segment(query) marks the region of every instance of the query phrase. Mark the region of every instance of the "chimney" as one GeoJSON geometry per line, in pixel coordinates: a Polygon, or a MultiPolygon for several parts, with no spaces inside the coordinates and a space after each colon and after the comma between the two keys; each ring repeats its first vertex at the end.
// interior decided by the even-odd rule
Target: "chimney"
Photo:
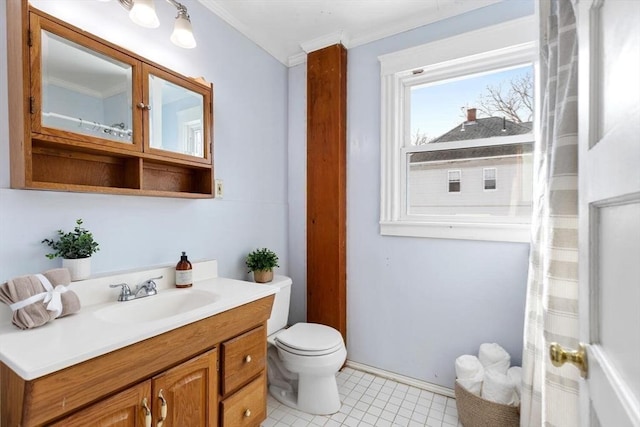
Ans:
{"type": "Polygon", "coordinates": [[[476,113],[477,109],[475,108],[468,108],[467,111],[467,121],[470,122],[475,122],[476,120],[476,113]]]}

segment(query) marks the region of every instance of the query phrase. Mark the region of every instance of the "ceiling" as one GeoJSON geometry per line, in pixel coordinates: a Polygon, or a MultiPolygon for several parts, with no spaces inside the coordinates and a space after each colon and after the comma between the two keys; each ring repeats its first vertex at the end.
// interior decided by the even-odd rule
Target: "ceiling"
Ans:
{"type": "Polygon", "coordinates": [[[285,65],[292,66],[304,61],[307,53],[339,42],[350,48],[456,15],[494,3],[501,0],[198,0],[206,7],[268,52],[285,65]]]}

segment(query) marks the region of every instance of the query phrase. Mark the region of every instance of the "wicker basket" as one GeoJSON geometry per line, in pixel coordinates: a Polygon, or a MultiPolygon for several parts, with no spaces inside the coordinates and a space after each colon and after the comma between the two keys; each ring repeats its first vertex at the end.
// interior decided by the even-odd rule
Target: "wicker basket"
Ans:
{"type": "Polygon", "coordinates": [[[484,399],[468,391],[456,381],[455,386],[455,392],[456,402],[459,420],[464,427],[519,427],[520,423],[520,410],[519,406],[513,406],[492,402],[484,399]]]}

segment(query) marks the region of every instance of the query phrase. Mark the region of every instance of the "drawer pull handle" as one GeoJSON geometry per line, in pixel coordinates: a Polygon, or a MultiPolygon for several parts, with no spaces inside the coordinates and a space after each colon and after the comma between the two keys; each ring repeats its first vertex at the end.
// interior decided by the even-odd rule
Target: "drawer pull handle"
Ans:
{"type": "Polygon", "coordinates": [[[151,411],[148,405],[147,398],[143,398],[142,403],[142,407],[144,412],[145,420],[145,427],[151,427],[152,418],[151,411]]]}
{"type": "Polygon", "coordinates": [[[250,363],[252,360],[252,359],[251,355],[246,355],[244,359],[245,364],[246,363],[250,363]]]}
{"type": "Polygon", "coordinates": [[[250,409],[246,409],[244,412],[244,417],[246,417],[247,418],[251,416],[251,411],[250,409]]]}
{"type": "Polygon", "coordinates": [[[162,427],[167,416],[167,411],[168,407],[167,402],[164,396],[163,395],[163,389],[160,389],[158,393],[158,397],[160,400],[160,419],[157,424],[157,427],[162,427]]]}

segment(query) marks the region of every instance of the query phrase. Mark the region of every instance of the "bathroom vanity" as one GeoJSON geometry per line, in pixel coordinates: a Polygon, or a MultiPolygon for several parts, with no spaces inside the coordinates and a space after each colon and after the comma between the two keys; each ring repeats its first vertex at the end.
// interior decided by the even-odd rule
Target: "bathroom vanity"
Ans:
{"type": "Polygon", "coordinates": [[[194,265],[194,287],[188,290],[172,289],[167,285],[173,281],[171,268],[163,268],[72,283],[70,289],[77,292],[83,305],[80,312],[32,330],[22,331],[10,324],[7,316],[0,316],[0,334],[1,426],[85,426],[89,425],[110,426],[258,426],[266,417],[266,323],[270,315],[275,289],[268,286],[210,276],[217,270],[214,260],[194,265]],[[109,284],[127,281],[134,284],[161,274],[164,278],[158,282],[158,295],[139,301],[116,302],[117,290],[107,288],[109,284]],[[168,301],[182,298],[180,304],[172,306],[168,301]],[[205,293],[211,294],[211,299],[203,298],[205,293]],[[109,302],[100,302],[108,296],[109,302]]]}

